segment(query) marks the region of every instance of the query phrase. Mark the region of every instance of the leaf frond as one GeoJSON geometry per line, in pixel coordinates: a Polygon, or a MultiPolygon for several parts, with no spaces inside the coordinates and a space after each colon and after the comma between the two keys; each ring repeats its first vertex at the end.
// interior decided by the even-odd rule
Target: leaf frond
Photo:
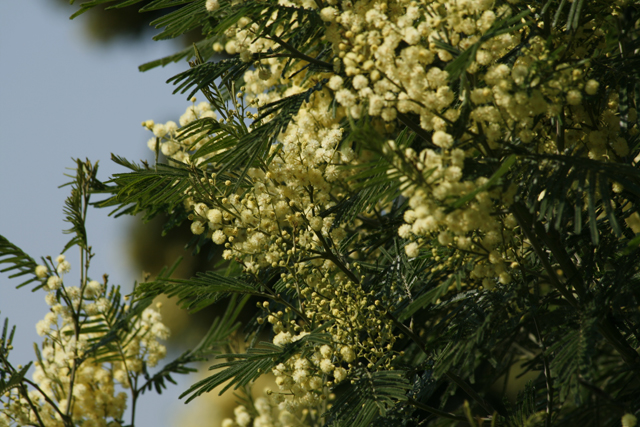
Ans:
{"type": "MultiPolygon", "coordinates": [[[[28,275],[33,276],[16,286],[19,288],[38,280],[35,274],[35,269],[37,265],[36,261],[23,251],[19,247],[12,243],[5,237],[0,235],[0,264],[8,264],[10,265],[0,270],[0,273],[11,272],[9,278],[13,278],[28,275]]],[[[33,290],[41,288],[45,284],[40,284],[33,290]]]]}

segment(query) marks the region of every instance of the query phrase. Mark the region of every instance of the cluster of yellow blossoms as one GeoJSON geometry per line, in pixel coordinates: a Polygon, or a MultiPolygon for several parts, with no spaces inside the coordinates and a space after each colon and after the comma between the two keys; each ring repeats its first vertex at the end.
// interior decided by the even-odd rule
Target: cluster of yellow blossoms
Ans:
{"type": "Polygon", "coordinates": [[[67,415],[75,424],[90,427],[116,427],[121,426],[128,399],[127,392],[117,391],[117,387],[127,389],[131,387],[133,379],[143,371],[143,364],[153,368],[166,354],[166,347],[157,341],[169,338],[169,330],[163,323],[157,308],[146,308],[134,324],[130,325],[129,333],[117,341],[118,354],[99,355],[88,353],[97,339],[101,338],[106,332],[90,333],[81,332],[82,328],[88,327],[109,330],[109,313],[113,311],[113,304],[105,293],[104,285],[94,280],[88,281],[83,288],[64,285],[64,275],[70,271],[71,265],[61,254],[56,260],[56,271],[51,273],[45,265],[37,266],[35,273],[45,284],[44,288],[49,291],[45,299],[51,310],[36,326],[37,333],[44,338],[33,373],[33,384],[38,387],[29,391],[27,400],[19,388],[12,388],[5,396],[4,408],[0,414],[0,426],[25,425],[39,425],[39,419],[46,427],[64,427],[67,415]],[[107,356],[110,362],[100,361],[107,356]]]}
{"type": "MultiPolygon", "coordinates": [[[[206,175],[186,194],[193,234],[205,234],[216,244],[225,246],[224,259],[240,261],[247,273],[254,274],[268,268],[281,268],[284,286],[297,292],[298,310],[272,311],[265,317],[274,327],[274,343],[281,346],[310,332],[312,325],[328,324],[333,343],[312,348],[273,369],[281,390],[289,396],[281,404],[287,410],[314,406],[329,393],[327,387],[348,377],[356,362],[389,368],[395,338],[387,316],[393,304],[362,288],[359,261],[370,261],[349,250],[348,238],[354,234],[359,222],[338,223],[330,209],[353,190],[353,170],[343,166],[365,165],[371,156],[365,141],[360,141],[357,152],[342,143],[346,119],[371,118],[373,126],[385,140],[401,123],[413,130],[421,141],[421,151],[388,140],[380,154],[389,161],[389,175],[400,180],[408,206],[397,234],[406,241],[405,252],[411,258],[420,256],[429,245],[455,251],[467,261],[469,282],[487,289],[510,282],[526,239],[516,231],[518,223],[509,212],[518,186],[488,185],[492,173],[465,179],[465,159],[485,156],[500,159],[503,150],[518,145],[533,153],[576,154],[599,160],[614,160],[629,153],[627,142],[621,135],[617,96],[610,90],[607,105],[598,117],[590,116],[584,106],[588,99],[605,90],[590,75],[589,53],[604,46],[603,16],[592,16],[572,33],[563,34],[561,28],[545,28],[533,7],[522,15],[518,0],[387,0],[327,1],[321,9],[314,0],[281,1],[280,5],[316,9],[326,26],[321,42],[330,46],[334,55],[333,72],[304,73],[304,61],[282,74],[286,59],[269,56],[269,50],[281,47],[277,37],[255,37],[260,26],[245,16],[225,31],[226,40],[212,47],[255,64],[247,71],[238,98],[259,108],[323,83],[323,88],[313,93],[269,151],[271,162],[248,170],[249,185],[236,190],[235,183],[216,174],[216,165],[200,157],[194,162],[206,175]],[[549,119],[564,124],[550,130],[549,119]],[[546,42],[551,31],[556,45],[546,42]]],[[[191,164],[190,154],[215,135],[196,141],[196,136],[182,138],[176,123],[159,124],[143,122],[156,135],[148,144],[174,161],[191,164]]],[[[208,102],[189,107],[179,122],[182,127],[201,117],[217,118],[208,102]]],[[[215,15],[222,5],[215,1],[206,1],[207,10],[215,15]]],[[[635,122],[637,112],[631,109],[626,121],[635,122]]],[[[615,14],[618,6],[613,2],[607,10],[615,14]]],[[[299,24],[292,18],[289,31],[299,24]]],[[[639,132],[633,124],[630,135],[639,132]]]]}
{"type": "MultiPolygon", "coordinates": [[[[283,135],[281,145],[271,148],[275,156],[265,171],[257,168],[248,171],[255,185],[241,194],[229,192],[231,181],[220,183],[214,173],[207,182],[211,196],[205,201],[189,197],[184,205],[193,212],[191,228],[194,234],[206,233],[218,245],[225,245],[224,258],[241,261],[247,273],[270,267],[284,267],[287,271],[281,278],[287,288],[299,291],[301,314],[317,323],[332,322],[326,331],[333,337],[334,343],[317,348],[307,357],[295,357],[276,368],[277,383],[286,394],[282,407],[294,412],[299,406],[313,407],[330,392],[327,386],[345,379],[353,361],[361,356],[374,365],[383,354],[389,353],[395,340],[389,324],[380,320],[386,307],[369,292],[365,292],[359,284],[360,277],[347,274],[335,264],[341,261],[327,257],[350,233],[346,225],[333,225],[333,215],[321,216],[322,212],[336,205],[332,197],[347,186],[348,171],[338,169],[339,165],[355,161],[352,149],[337,149],[343,132],[326,113],[329,97],[314,96],[317,107],[308,104],[283,135]],[[325,126],[317,128],[324,118],[325,126]]],[[[301,327],[297,321],[288,308],[286,314],[281,311],[270,313],[264,318],[273,325],[275,345],[284,345],[309,332],[309,321],[301,327]]],[[[207,103],[201,103],[192,117],[196,118],[200,112],[210,111],[207,103]]],[[[163,145],[172,143],[173,135],[163,135],[159,142],[163,145]]],[[[145,122],[146,126],[155,131],[159,125],[145,122]]],[[[190,145],[182,143],[180,153],[185,153],[190,145]]],[[[360,270],[356,262],[345,267],[360,270]]],[[[173,155],[172,160],[178,160],[182,155],[173,155]]],[[[149,142],[154,150],[155,138],[149,142]]],[[[195,108],[190,106],[186,114],[195,108]]]]}
{"type": "MultiPolygon", "coordinates": [[[[253,417],[245,405],[238,405],[234,410],[234,419],[229,418],[222,420],[221,427],[293,427],[304,426],[304,419],[299,419],[286,410],[280,409],[274,400],[267,397],[259,397],[252,402],[252,408],[254,413],[253,417]]],[[[304,417],[308,415],[308,411],[305,411],[304,417]]]]}

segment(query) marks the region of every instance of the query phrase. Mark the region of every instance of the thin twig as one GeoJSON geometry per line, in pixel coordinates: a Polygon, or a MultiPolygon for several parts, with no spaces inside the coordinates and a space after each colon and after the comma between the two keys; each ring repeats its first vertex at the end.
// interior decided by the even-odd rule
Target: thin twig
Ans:
{"type": "Polygon", "coordinates": [[[333,65],[329,63],[325,62],[309,56],[303,53],[298,50],[293,46],[275,35],[265,36],[265,38],[273,40],[278,43],[287,50],[295,57],[317,65],[319,65],[329,69],[333,69],[333,65]]]}
{"type": "Polygon", "coordinates": [[[427,146],[434,148],[439,148],[433,144],[429,135],[429,133],[413,121],[406,113],[397,113],[397,117],[401,122],[415,133],[425,141],[427,146]]]}
{"type": "Polygon", "coordinates": [[[254,295],[262,297],[271,299],[277,302],[281,303],[286,306],[290,309],[297,315],[306,323],[311,324],[310,320],[307,317],[302,311],[297,309],[294,305],[290,304],[289,302],[282,298],[280,294],[276,294],[270,287],[268,284],[264,283],[257,278],[257,276],[253,276],[261,282],[262,286],[268,293],[253,293],[254,295]]]}
{"type": "Polygon", "coordinates": [[[497,412],[492,405],[479,395],[478,395],[476,391],[460,377],[455,374],[449,370],[445,374],[445,376],[455,383],[459,387],[481,406],[490,414],[497,412]]]}
{"type": "Polygon", "coordinates": [[[323,246],[325,250],[324,254],[326,258],[333,262],[338,268],[344,272],[353,283],[357,284],[361,283],[358,277],[344,265],[332,251],[330,246],[324,237],[321,232],[314,232],[323,246]]]}
{"type": "Polygon", "coordinates": [[[546,384],[547,392],[547,402],[546,409],[547,415],[545,425],[547,427],[551,427],[553,404],[553,382],[550,371],[548,359],[545,354],[546,352],[546,347],[543,341],[537,321],[534,314],[533,320],[537,335],[542,351],[542,355],[541,355],[544,367],[545,380],[546,384]]]}
{"type": "Polygon", "coordinates": [[[511,210],[514,216],[520,225],[523,232],[533,247],[536,254],[547,272],[552,286],[559,291],[562,295],[574,308],[578,308],[578,302],[574,296],[558,278],[556,271],[553,268],[534,230],[532,217],[523,205],[517,203],[512,206],[511,210]]]}
{"type": "Polygon", "coordinates": [[[613,405],[621,409],[625,410],[625,405],[624,405],[614,398],[611,395],[595,385],[589,382],[582,378],[578,378],[578,382],[582,385],[589,389],[600,397],[602,397],[613,405]]]}
{"type": "Polygon", "coordinates": [[[66,425],[70,425],[69,421],[69,417],[62,412],[60,410],[53,400],[35,383],[27,379],[23,379],[23,381],[31,386],[37,390],[43,397],[46,402],[50,404],[55,411],[59,414],[65,424],[66,425]]]}
{"type": "Polygon", "coordinates": [[[460,416],[440,410],[431,406],[421,403],[417,401],[412,398],[408,398],[409,403],[417,408],[443,418],[459,421],[468,421],[465,417],[460,416]]]}
{"type": "Polygon", "coordinates": [[[23,396],[34,413],[37,419],[39,424],[41,427],[45,427],[45,425],[43,421],[40,416],[39,412],[33,403],[28,394],[28,392],[24,384],[20,384],[20,392],[23,396]]]}

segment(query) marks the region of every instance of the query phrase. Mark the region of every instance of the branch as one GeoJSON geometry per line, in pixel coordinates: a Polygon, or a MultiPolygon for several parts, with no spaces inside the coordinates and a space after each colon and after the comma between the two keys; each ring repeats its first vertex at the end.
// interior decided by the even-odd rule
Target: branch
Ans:
{"type": "Polygon", "coordinates": [[[292,54],[292,56],[306,61],[329,69],[333,69],[333,65],[324,61],[319,60],[315,58],[309,56],[303,53],[298,50],[292,45],[286,42],[274,34],[270,36],[265,38],[273,40],[278,43],[292,54]]]}
{"type": "Polygon", "coordinates": [[[409,403],[417,408],[443,418],[459,421],[468,421],[465,417],[458,416],[454,414],[446,412],[425,404],[421,403],[417,401],[412,398],[408,398],[409,403]]]}
{"type": "Polygon", "coordinates": [[[552,421],[553,399],[553,386],[552,384],[553,380],[551,374],[547,357],[545,355],[547,349],[543,341],[537,321],[534,314],[533,320],[536,331],[540,344],[542,351],[541,357],[543,362],[546,386],[547,390],[547,403],[546,410],[547,414],[545,426],[550,427],[552,421]]]}
{"type": "Polygon", "coordinates": [[[411,119],[407,114],[398,112],[397,117],[401,122],[415,133],[425,141],[427,146],[434,148],[439,148],[431,143],[431,139],[428,132],[422,128],[411,119]]]}
{"type": "Polygon", "coordinates": [[[37,384],[27,379],[23,379],[25,383],[26,383],[33,387],[42,395],[44,400],[51,405],[54,410],[59,414],[63,421],[65,425],[72,425],[70,417],[65,414],[61,412],[57,405],[51,399],[37,384]]]}
{"type": "Polygon", "coordinates": [[[341,262],[338,258],[332,251],[330,246],[324,237],[321,232],[315,232],[315,234],[318,238],[325,250],[323,254],[326,258],[333,262],[339,269],[343,271],[352,282],[356,284],[360,284],[360,279],[341,262]]]}
{"type": "MultiPolygon", "coordinates": [[[[445,376],[455,383],[458,386],[490,414],[494,414],[498,411],[492,407],[492,405],[479,395],[478,395],[476,391],[460,377],[455,374],[450,370],[445,373],[445,376]]],[[[505,414],[501,414],[499,415],[505,416],[505,414]]]]}
{"type": "Polygon", "coordinates": [[[20,384],[19,388],[21,393],[27,402],[30,408],[34,413],[38,421],[38,423],[41,427],[45,427],[45,425],[39,413],[39,412],[31,400],[28,394],[28,392],[24,384],[20,384]]]}

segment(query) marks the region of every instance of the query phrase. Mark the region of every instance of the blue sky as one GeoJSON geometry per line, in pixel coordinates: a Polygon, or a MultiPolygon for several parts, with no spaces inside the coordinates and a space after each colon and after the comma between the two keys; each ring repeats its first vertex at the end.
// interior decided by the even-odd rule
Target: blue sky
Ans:
{"type": "MultiPolygon", "coordinates": [[[[57,257],[69,237],[61,232],[68,227],[63,221],[62,207],[69,190],[57,187],[66,182],[65,168],[73,166],[72,157],[100,162],[99,179],[106,180],[111,174],[125,171],[109,160],[111,152],[132,160],[153,159],[145,143],[152,134],[140,126],[141,121],[151,119],[160,122],[177,118],[189,104],[183,95],[172,95],[173,88],[164,81],[188,67],[185,62],[141,73],[137,69],[138,65],[174,52],[178,47],[170,42],[141,42],[121,41],[107,47],[94,45],[83,32],[82,16],[73,21],[68,19],[77,6],[67,6],[51,0],[7,0],[0,3],[0,212],[0,233],[35,258],[48,255],[57,257]]],[[[91,275],[97,279],[107,272],[111,282],[128,287],[141,276],[128,261],[125,241],[130,218],[108,218],[108,210],[89,211],[88,236],[96,256],[92,264],[91,275]]],[[[41,340],[35,332],[35,323],[47,313],[43,292],[32,293],[26,288],[15,290],[17,282],[0,273],[0,319],[8,318],[19,327],[11,359],[17,364],[33,359],[33,342],[41,340]]],[[[184,382],[160,400],[154,395],[143,399],[138,426],[169,426],[179,392],[184,389],[184,382]]],[[[78,271],[78,253],[72,249],[66,255],[72,266],[71,279],[78,271]]]]}

